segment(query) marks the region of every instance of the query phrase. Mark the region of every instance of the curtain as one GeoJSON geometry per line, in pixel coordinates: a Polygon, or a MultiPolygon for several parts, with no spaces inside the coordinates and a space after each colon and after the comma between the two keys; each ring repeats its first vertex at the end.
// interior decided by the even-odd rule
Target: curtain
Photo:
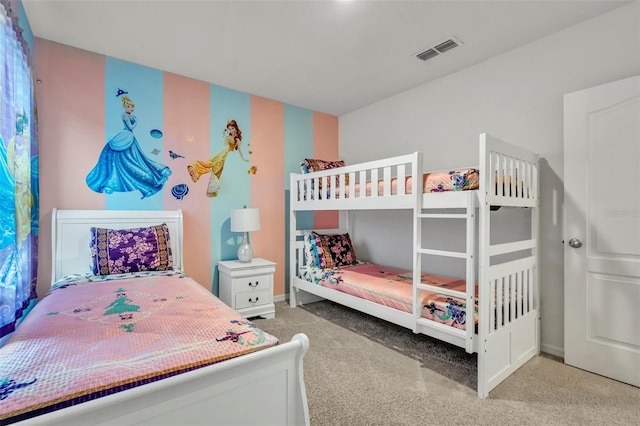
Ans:
{"type": "Polygon", "coordinates": [[[38,200],[38,167],[35,99],[29,49],[18,23],[17,11],[12,11],[9,0],[0,0],[0,337],[12,332],[31,300],[36,298],[37,242],[39,217],[38,200]]]}

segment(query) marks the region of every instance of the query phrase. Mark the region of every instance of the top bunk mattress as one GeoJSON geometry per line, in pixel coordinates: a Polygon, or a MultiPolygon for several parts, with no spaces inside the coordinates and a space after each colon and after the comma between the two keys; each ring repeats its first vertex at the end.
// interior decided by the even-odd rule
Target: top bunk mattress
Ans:
{"type": "Polygon", "coordinates": [[[32,310],[0,351],[0,397],[0,424],[16,421],[100,397],[275,345],[279,341],[243,318],[195,281],[181,273],[170,271],[161,273],[153,272],[100,277],[75,275],[57,282],[46,296],[32,310]]]}

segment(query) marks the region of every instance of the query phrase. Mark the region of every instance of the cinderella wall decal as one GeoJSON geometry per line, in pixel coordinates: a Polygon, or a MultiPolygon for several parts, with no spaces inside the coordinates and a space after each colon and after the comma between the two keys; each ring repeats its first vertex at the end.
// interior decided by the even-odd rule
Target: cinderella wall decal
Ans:
{"type": "MultiPolygon", "coordinates": [[[[237,151],[243,161],[250,163],[250,159],[245,157],[241,148],[242,137],[242,133],[236,121],[237,120],[229,120],[223,132],[224,140],[224,149],[206,161],[197,160],[186,167],[191,178],[194,183],[198,181],[201,176],[208,173],[210,174],[206,194],[209,197],[216,197],[220,189],[220,180],[228,153],[237,151]]],[[[257,170],[257,166],[250,166],[247,173],[252,174],[256,174],[257,170]]],[[[252,155],[252,151],[250,149],[247,154],[252,155]]]]}
{"type": "Polygon", "coordinates": [[[137,120],[134,114],[135,104],[128,95],[123,95],[120,99],[124,111],[121,116],[124,128],[113,136],[104,147],[99,157],[96,165],[87,175],[86,182],[90,189],[99,193],[111,194],[115,192],[127,192],[139,190],[143,199],[152,196],[161,190],[171,173],[170,168],[147,157],[142,150],[133,132],[137,124],[137,120]]]}

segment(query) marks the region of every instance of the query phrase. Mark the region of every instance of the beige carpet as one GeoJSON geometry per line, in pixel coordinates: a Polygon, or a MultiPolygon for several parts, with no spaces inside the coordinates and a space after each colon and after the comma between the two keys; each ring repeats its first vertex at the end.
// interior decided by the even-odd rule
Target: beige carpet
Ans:
{"type": "Polygon", "coordinates": [[[323,301],[300,308],[291,309],[283,302],[276,303],[276,319],[254,319],[257,325],[286,342],[296,333],[303,332],[310,338],[310,349],[304,360],[305,381],[312,425],[412,425],[416,424],[453,425],[523,425],[640,425],[640,389],[565,365],[559,359],[544,355],[531,360],[492,391],[488,399],[478,399],[476,392],[476,358],[461,349],[402,328],[327,301],[323,301]]]}

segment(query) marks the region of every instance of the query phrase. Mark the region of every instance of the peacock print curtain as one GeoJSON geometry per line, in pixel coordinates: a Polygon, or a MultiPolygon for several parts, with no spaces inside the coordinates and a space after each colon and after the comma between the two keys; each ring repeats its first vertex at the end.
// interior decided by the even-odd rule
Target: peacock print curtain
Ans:
{"type": "Polygon", "coordinates": [[[36,297],[37,241],[39,217],[38,200],[38,167],[35,102],[29,49],[18,23],[17,11],[11,11],[11,3],[7,0],[0,0],[0,337],[12,332],[31,300],[36,297]]]}

